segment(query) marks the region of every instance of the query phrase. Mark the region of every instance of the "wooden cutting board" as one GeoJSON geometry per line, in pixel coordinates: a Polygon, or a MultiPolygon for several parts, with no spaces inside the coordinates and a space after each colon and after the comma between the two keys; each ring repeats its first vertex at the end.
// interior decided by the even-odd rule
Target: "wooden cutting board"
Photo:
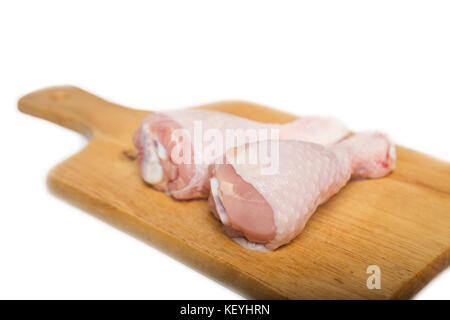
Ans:
{"type": "MultiPolygon", "coordinates": [[[[140,178],[136,156],[131,140],[132,132],[149,112],[122,107],[99,98],[75,87],[55,87],[31,93],[20,99],[18,108],[23,112],[46,119],[82,133],[90,139],[90,143],[81,151],[56,167],[49,173],[48,184],[55,193],[113,225],[134,235],[250,298],[329,299],[408,299],[450,263],[450,164],[399,146],[397,168],[390,176],[381,179],[352,181],[340,192],[317,210],[302,233],[291,244],[269,253],[245,250],[225,236],[218,221],[209,213],[206,201],[176,201],[146,185],[140,178]],[[366,280],[371,274],[365,273],[369,265],[379,266],[381,289],[367,289],[366,280]]],[[[247,102],[231,101],[206,105],[199,108],[226,112],[264,122],[287,122],[293,120],[295,116],[247,102]]]]}

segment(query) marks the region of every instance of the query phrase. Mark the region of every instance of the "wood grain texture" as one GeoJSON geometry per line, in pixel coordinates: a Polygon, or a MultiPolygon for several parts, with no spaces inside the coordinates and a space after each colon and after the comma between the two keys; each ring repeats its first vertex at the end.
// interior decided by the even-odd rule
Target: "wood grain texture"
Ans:
{"type": "MultiPolygon", "coordinates": [[[[131,138],[133,131],[148,112],[126,108],[107,102],[75,87],[54,87],[29,94],[19,100],[19,110],[49,120],[80,132],[90,138],[90,143],[80,152],[56,167],[49,173],[48,186],[57,194],[123,230],[127,231],[250,298],[329,299],[401,299],[410,297],[419,290],[435,275],[450,263],[450,164],[399,146],[397,168],[394,173],[383,179],[352,181],[340,192],[317,210],[302,233],[289,245],[270,253],[257,252],[243,249],[224,235],[219,222],[211,216],[206,201],[176,201],[149,187],[141,180],[131,138]],[[377,264],[381,269],[381,290],[366,288],[366,267],[377,264]]],[[[207,105],[200,108],[227,112],[259,121],[281,123],[293,120],[295,116],[251,103],[232,101],[207,105]]]]}

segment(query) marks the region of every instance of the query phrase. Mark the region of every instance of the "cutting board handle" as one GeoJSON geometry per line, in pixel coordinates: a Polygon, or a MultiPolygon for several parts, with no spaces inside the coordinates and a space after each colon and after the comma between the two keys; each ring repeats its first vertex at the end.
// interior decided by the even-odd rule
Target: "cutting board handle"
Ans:
{"type": "Polygon", "coordinates": [[[90,138],[97,134],[104,134],[110,136],[115,136],[115,128],[120,127],[120,124],[129,117],[136,117],[136,110],[117,105],[104,100],[79,88],[71,86],[59,86],[48,88],[33,92],[21,98],[18,103],[19,110],[26,113],[46,119],[79,132],[90,138]]]}

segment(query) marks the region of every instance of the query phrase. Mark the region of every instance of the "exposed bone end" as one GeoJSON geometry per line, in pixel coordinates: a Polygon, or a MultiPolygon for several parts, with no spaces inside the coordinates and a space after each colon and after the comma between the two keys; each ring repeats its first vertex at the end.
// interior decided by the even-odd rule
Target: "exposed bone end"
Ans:
{"type": "Polygon", "coordinates": [[[210,181],[211,191],[211,195],[213,200],[214,201],[209,203],[211,204],[214,209],[213,211],[224,225],[228,225],[229,223],[229,219],[226,213],[225,209],[219,196],[219,182],[217,178],[211,178],[210,181]]]}
{"type": "Polygon", "coordinates": [[[157,137],[153,137],[149,142],[150,132],[148,126],[143,126],[141,133],[141,137],[142,145],[144,146],[143,151],[143,156],[141,164],[142,178],[143,176],[144,181],[150,184],[156,184],[162,181],[164,177],[164,172],[160,162],[162,156],[167,158],[166,152],[163,146],[158,142],[157,137]]]}

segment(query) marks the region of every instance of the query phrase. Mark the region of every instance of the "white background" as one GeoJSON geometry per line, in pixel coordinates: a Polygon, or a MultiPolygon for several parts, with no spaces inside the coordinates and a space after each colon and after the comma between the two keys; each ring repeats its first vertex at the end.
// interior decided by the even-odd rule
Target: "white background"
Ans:
{"type": "MultiPolygon", "coordinates": [[[[87,141],[75,133],[47,122],[21,114],[16,109],[17,99],[22,95],[49,85],[73,84],[120,104],[150,110],[184,107],[226,99],[242,99],[257,102],[301,115],[327,115],[339,117],[354,130],[377,128],[386,131],[399,143],[449,161],[450,55],[450,3],[446,1],[391,1],[310,1],[306,2],[264,1],[161,1],[157,3],[146,1],[5,1],[0,3],[0,105],[1,123],[0,226],[0,298],[175,298],[240,299],[239,295],[152,248],[56,198],[47,191],[45,181],[48,170],[86,145],[87,141]]],[[[450,299],[450,273],[448,269],[416,297],[450,299]]]]}

